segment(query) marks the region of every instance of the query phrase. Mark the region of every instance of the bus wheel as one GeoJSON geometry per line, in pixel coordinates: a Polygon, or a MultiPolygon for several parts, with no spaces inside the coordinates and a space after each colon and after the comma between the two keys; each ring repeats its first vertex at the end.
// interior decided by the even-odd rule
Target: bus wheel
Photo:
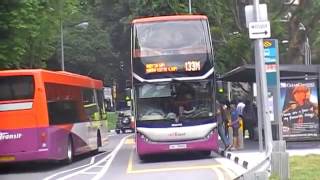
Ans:
{"type": "Polygon", "coordinates": [[[145,155],[138,155],[138,156],[141,162],[142,161],[147,161],[147,156],[145,155]]]}
{"type": "Polygon", "coordinates": [[[211,151],[203,151],[201,154],[205,157],[207,157],[211,155],[211,151]]]}
{"type": "Polygon", "coordinates": [[[68,139],[67,151],[65,152],[67,152],[67,156],[65,162],[68,164],[72,163],[74,156],[74,152],[72,139],[70,136],[68,139]]]}
{"type": "Polygon", "coordinates": [[[120,129],[117,129],[115,130],[117,134],[120,134],[120,129]]]}
{"type": "Polygon", "coordinates": [[[102,141],[100,131],[98,131],[97,134],[97,148],[102,147],[102,141]]]}

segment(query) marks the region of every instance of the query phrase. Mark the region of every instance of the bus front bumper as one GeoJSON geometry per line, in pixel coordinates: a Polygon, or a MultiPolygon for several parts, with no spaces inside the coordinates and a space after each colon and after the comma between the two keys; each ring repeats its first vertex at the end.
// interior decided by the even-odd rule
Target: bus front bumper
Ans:
{"type": "Polygon", "coordinates": [[[218,151],[219,146],[218,143],[218,135],[217,130],[216,132],[212,134],[209,138],[207,138],[196,140],[189,141],[173,142],[158,142],[146,141],[146,139],[143,139],[138,133],[136,137],[137,149],[137,153],[140,155],[158,154],[161,153],[182,152],[186,152],[207,151],[218,151]]]}

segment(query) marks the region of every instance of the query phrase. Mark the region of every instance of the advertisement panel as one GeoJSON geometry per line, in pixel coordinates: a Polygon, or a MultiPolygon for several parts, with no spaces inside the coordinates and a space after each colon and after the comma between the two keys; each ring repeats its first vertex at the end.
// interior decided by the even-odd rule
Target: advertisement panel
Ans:
{"type": "Polygon", "coordinates": [[[297,80],[293,81],[280,82],[281,100],[282,113],[283,129],[283,137],[287,138],[300,137],[317,137],[319,133],[319,128],[318,105],[318,100],[317,85],[316,81],[304,80],[297,80]]]}

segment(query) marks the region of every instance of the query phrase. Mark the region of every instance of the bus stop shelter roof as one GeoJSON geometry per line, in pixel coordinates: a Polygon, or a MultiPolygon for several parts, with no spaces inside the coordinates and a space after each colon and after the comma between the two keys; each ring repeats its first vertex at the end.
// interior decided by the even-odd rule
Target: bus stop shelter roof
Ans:
{"type": "MultiPolygon", "coordinates": [[[[307,75],[310,76],[317,76],[320,71],[320,66],[318,65],[304,65],[298,64],[300,65],[294,64],[280,64],[279,67],[280,75],[281,79],[283,77],[299,77],[307,75]]],[[[251,64],[247,64],[247,65],[240,66],[226,73],[221,76],[221,80],[225,81],[234,82],[254,82],[256,81],[255,76],[255,66],[251,64]]]]}

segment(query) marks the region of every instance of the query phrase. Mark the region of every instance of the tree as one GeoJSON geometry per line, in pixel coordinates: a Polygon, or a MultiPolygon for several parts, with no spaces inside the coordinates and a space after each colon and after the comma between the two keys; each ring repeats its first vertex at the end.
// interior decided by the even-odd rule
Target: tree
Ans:
{"type": "Polygon", "coordinates": [[[20,1],[16,0],[12,1],[3,1],[0,5],[1,20],[0,21],[1,32],[4,32],[1,38],[0,49],[0,69],[15,68],[26,68],[41,67],[45,66],[45,62],[54,51],[54,47],[52,44],[54,41],[54,36],[56,32],[55,28],[56,22],[53,10],[45,1],[31,0],[20,1]]]}

